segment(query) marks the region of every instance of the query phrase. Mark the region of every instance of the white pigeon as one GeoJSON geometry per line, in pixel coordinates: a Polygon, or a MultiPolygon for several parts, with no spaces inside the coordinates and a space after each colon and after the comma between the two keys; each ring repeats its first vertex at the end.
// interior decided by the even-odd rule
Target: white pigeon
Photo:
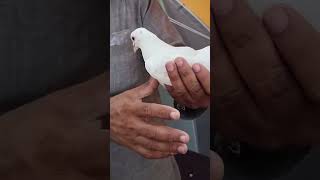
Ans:
{"type": "Polygon", "coordinates": [[[161,85],[172,85],[165,66],[169,61],[172,61],[178,57],[184,58],[188,63],[191,66],[196,63],[202,64],[205,67],[210,71],[210,45],[204,48],[199,50],[195,50],[190,47],[175,47],[166,43],[157,37],[156,35],[144,28],[138,28],[132,32],[130,37],[133,44],[134,51],[135,53],[138,49],[142,49],[141,50],[145,64],[145,67],[148,73],[154,78],[158,80],[161,85]]]}

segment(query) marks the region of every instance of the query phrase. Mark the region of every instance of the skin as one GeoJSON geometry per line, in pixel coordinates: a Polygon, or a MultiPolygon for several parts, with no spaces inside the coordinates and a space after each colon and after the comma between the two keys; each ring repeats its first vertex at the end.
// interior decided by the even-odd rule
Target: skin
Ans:
{"type": "MultiPolygon", "coordinates": [[[[171,79],[173,87],[167,87],[172,96],[181,103],[187,104],[191,102],[194,107],[207,107],[210,102],[210,73],[203,65],[199,64],[195,64],[191,67],[187,64],[185,60],[181,58],[177,58],[175,62],[171,62],[167,64],[167,68],[169,76],[171,79]],[[190,83],[184,83],[186,82],[191,82],[201,90],[196,91],[201,95],[199,96],[191,96],[191,93],[194,86],[190,86],[190,83]],[[184,63],[181,67],[176,64],[180,60],[184,61],[184,63]],[[191,97],[201,97],[190,102],[191,97]],[[185,93],[180,96],[177,95],[180,90],[185,93]],[[172,65],[174,68],[168,67],[172,65]],[[189,98],[183,98],[187,96],[189,98]]],[[[224,173],[224,166],[223,161],[218,154],[211,150],[210,154],[211,180],[222,180],[224,173]]]]}
{"type": "Polygon", "coordinates": [[[212,180],[222,180],[224,175],[224,165],[222,160],[219,155],[212,151],[210,153],[210,165],[211,169],[209,170],[211,170],[210,175],[211,173],[210,178],[212,180]]]}
{"type": "Polygon", "coordinates": [[[108,145],[109,137],[108,130],[101,130],[101,121],[97,118],[107,114],[107,110],[106,106],[107,96],[106,73],[100,76],[91,80],[75,86],[61,90],[18,108],[0,116],[0,139],[1,137],[0,152],[1,159],[0,166],[0,179],[12,180],[17,179],[33,180],[42,179],[55,179],[68,180],[72,179],[87,180],[104,180],[109,178],[109,149],[108,145]]]}
{"type": "Polygon", "coordinates": [[[172,62],[167,62],[166,67],[167,71],[172,84],[172,86],[166,86],[169,93],[177,102],[186,106],[193,109],[202,108],[207,108],[210,103],[210,74],[208,70],[203,66],[199,64],[194,64],[192,68],[185,59],[181,58],[177,58],[172,62]]]}
{"type": "Polygon", "coordinates": [[[259,18],[250,8],[246,1],[236,0],[215,0],[213,4],[216,34],[212,39],[215,43],[213,47],[214,61],[213,79],[215,90],[213,101],[215,109],[214,118],[214,128],[226,137],[233,138],[263,147],[272,149],[294,145],[307,145],[318,144],[320,140],[319,130],[320,126],[320,84],[319,80],[320,74],[320,40],[319,33],[298,13],[293,9],[284,5],[273,6],[264,13],[263,18],[259,18]]]}
{"type": "Polygon", "coordinates": [[[143,102],[142,99],[149,96],[157,91],[159,84],[156,80],[151,78],[147,83],[125,92],[111,98],[110,103],[110,115],[111,139],[115,142],[128,148],[148,159],[158,159],[167,157],[178,153],[185,154],[187,151],[187,144],[189,140],[188,134],[180,130],[171,128],[164,125],[155,123],[152,119],[175,120],[179,119],[180,115],[179,111],[169,106],[152,103],[143,102]]]}

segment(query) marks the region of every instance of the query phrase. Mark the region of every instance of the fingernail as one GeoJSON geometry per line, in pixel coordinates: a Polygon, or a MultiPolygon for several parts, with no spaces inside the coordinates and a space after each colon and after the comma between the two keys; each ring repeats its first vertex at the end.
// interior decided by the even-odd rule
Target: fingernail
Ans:
{"type": "Polygon", "coordinates": [[[188,150],[186,146],[179,146],[177,150],[178,152],[182,154],[186,154],[187,150],[188,150]]]}
{"type": "Polygon", "coordinates": [[[170,62],[166,64],[166,68],[168,72],[172,72],[174,69],[173,62],[170,62]]]}
{"type": "Polygon", "coordinates": [[[201,68],[199,64],[194,64],[192,68],[195,73],[196,73],[200,72],[201,68]]]}
{"type": "Polygon", "coordinates": [[[233,0],[215,0],[214,3],[215,1],[214,6],[213,4],[215,10],[215,14],[218,15],[222,16],[223,15],[227,15],[233,8],[233,0]]]}
{"type": "Polygon", "coordinates": [[[176,112],[172,112],[171,111],[170,116],[173,120],[178,120],[180,117],[180,113],[176,112]]]}
{"type": "Polygon", "coordinates": [[[182,67],[183,66],[183,62],[182,59],[178,59],[175,61],[178,67],[182,67]]]}
{"type": "Polygon", "coordinates": [[[188,140],[186,136],[181,136],[180,139],[181,142],[186,143],[188,142],[188,140]]]}
{"type": "Polygon", "coordinates": [[[277,34],[284,32],[287,28],[289,23],[288,15],[287,14],[282,7],[274,7],[266,12],[264,16],[264,21],[266,25],[270,32],[270,33],[277,34]]]}

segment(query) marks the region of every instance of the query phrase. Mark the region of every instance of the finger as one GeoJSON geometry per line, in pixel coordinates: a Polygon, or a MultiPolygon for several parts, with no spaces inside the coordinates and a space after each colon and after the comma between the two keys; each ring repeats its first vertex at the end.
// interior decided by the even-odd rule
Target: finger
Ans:
{"type": "Polygon", "coordinates": [[[157,151],[153,151],[146,148],[142,146],[136,146],[135,149],[137,152],[145,158],[148,159],[160,159],[168,157],[172,154],[164,152],[157,151]]]}
{"type": "Polygon", "coordinates": [[[137,98],[141,99],[148,96],[152,95],[155,91],[157,91],[159,85],[158,81],[151,77],[147,82],[129,91],[133,93],[131,94],[137,98]]]}
{"type": "Polygon", "coordinates": [[[174,62],[170,62],[166,64],[166,68],[168,73],[168,75],[172,84],[172,87],[168,87],[167,85],[167,90],[168,90],[172,97],[180,103],[185,104],[191,104],[192,102],[190,95],[185,87],[183,82],[179,74],[175,63],[174,62]]]}
{"type": "Polygon", "coordinates": [[[153,151],[157,151],[171,153],[179,153],[184,154],[187,152],[187,148],[186,144],[179,143],[173,142],[164,142],[158,141],[141,136],[138,136],[136,139],[137,142],[142,146],[148,149],[153,151]]]}
{"type": "Polygon", "coordinates": [[[152,125],[145,123],[136,124],[139,131],[138,131],[141,136],[144,136],[149,138],[152,139],[165,142],[173,142],[188,143],[189,141],[189,136],[186,132],[166,126],[152,125]]]}
{"type": "Polygon", "coordinates": [[[192,69],[185,59],[181,58],[177,58],[175,61],[178,71],[183,82],[187,90],[190,94],[193,99],[199,99],[205,96],[207,96],[206,95],[201,85],[198,81],[192,69]]]}
{"type": "Polygon", "coordinates": [[[178,120],[180,117],[180,112],[177,110],[169,106],[157,104],[155,103],[139,103],[141,104],[137,104],[135,108],[138,115],[144,117],[148,119],[158,118],[166,120],[178,120]]]}
{"type": "Polygon", "coordinates": [[[240,75],[230,61],[229,55],[225,49],[223,43],[221,42],[219,30],[216,27],[215,17],[211,17],[211,21],[212,26],[211,33],[211,38],[214,43],[212,46],[212,56],[214,60],[212,62],[213,69],[212,73],[214,90],[213,97],[213,104],[214,110],[213,117],[214,121],[211,124],[211,128],[216,130],[223,135],[229,138],[241,138],[245,141],[249,141],[248,137],[253,137],[249,134],[256,134],[260,129],[256,128],[252,128],[248,131],[248,127],[264,127],[259,125],[262,123],[259,117],[259,111],[249,93],[245,85],[242,81],[240,75]]]}
{"type": "Polygon", "coordinates": [[[264,15],[264,19],[265,25],[268,29],[278,49],[285,61],[290,67],[292,72],[293,72],[309,98],[319,103],[320,101],[320,83],[317,83],[319,79],[320,61],[320,54],[319,50],[320,44],[320,40],[319,33],[302,16],[294,10],[290,8],[283,5],[277,5],[266,11],[264,15]]]}
{"type": "Polygon", "coordinates": [[[299,94],[297,84],[281,61],[279,56],[268,33],[259,19],[249,7],[246,1],[238,0],[216,0],[214,4],[218,29],[219,28],[221,37],[231,57],[231,59],[251,92],[257,104],[261,107],[263,111],[272,111],[274,102],[284,102],[290,99],[295,99],[299,94]],[[223,6],[226,2],[230,2],[228,11],[223,6]]]}
{"type": "Polygon", "coordinates": [[[203,89],[205,90],[206,94],[210,96],[210,73],[203,65],[199,64],[194,64],[192,67],[193,70],[195,74],[203,89]]]}
{"type": "Polygon", "coordinates": [[[223,179],[224,171],[224,165],[222,160],[220,156],[214,152],[212,151],[210,151],[210,166],[211,180],[221,180],[223,179]]]}

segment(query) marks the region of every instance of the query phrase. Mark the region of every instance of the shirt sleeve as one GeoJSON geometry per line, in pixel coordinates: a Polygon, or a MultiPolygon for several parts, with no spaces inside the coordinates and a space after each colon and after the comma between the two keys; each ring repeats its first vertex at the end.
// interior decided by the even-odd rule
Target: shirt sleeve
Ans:
{"type": "MultiPolygon", "coordinates": [[[[147,1],[143,0],[144,4],[141,6],[143,14],[144,14],[142,18],[143,26],[144,27],[154,33],[161,39],[167,43],[172,45],[175,46],[182,46],[185,44],[181,36],[175,27],[170,21],[157,0],[151,0],[147,1]]],[[[180,111],[181,115],[181,119],[184,119],[189,120],[194,119],[198,117],[205,112],[206,109],[192,109],[188,108],[185,106],[176,102],[174,102],[174,107],[180,111]]]]}

